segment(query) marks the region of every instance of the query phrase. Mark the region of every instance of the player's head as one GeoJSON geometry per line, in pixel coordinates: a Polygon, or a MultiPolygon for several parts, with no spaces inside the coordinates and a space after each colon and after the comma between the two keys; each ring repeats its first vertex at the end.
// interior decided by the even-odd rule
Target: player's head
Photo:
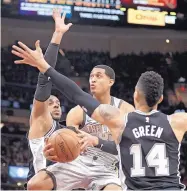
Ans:
{"type": "Polygon", "coordinates": [[[96,65],[92,70],[90,74],[89,82],[90,84],[90,90],[93,95],[101,95],[106,92],[109,91],[110,91],[111,86],[114,84],[115,80],[115,74],[114,70],[110,67],[105,65],[96,65]]]}
{"type": "Polygon", "coordinates": [[[139,79],[136,86],[134,96],[134,100],[135,106],[139,105],[145,105],[149,107],[149,108],[153,108],[153,107],[158,105],[163,99],[163,94],[164,84],[163,79],[158,73],[151,71],[149,71],[142,74],[139,79]]]}
{"type": "Polygon", "coordinates": [[[56,96],[52,95],[51,95],[49,99],[49,107],[48,107],[52,116],[54,120],[59,120],[61,118],[62,112],[60,105],[60,101],[59,100],[56,96]]]}

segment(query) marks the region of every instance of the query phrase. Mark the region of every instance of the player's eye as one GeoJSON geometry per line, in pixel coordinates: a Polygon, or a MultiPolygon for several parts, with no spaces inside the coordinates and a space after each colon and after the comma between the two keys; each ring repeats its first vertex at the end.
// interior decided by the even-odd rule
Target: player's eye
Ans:
{"type": "Polygon", "coordinates": [[[99,74],[98,76],[97,74],[97,78],[100,78],[103,77],[99,74]]]}

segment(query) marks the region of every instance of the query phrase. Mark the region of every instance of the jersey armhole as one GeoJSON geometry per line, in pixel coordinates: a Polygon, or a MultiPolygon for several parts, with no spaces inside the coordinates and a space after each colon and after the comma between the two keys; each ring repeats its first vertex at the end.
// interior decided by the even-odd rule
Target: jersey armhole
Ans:
{"type": "Polygon", "coordinates": [[[168,114],[167,116],[167,119],[171,127],[171,118],[168,114]]]}
{"type": "Polygon", "coordinates": [[[124,123],[125,121],[124,125],[124,129],[125,129],[128,121],[128,114],[130,113],[126,113],[124,116],[124,123]]]}
{"type": "Polygon", "coordinates": [[[45,138],[50,136],[54,131],[56,126],[56,122],[57,121],[53,120],[53,123],[51,127],[48,131],[44,136],[45,138]]]}
{"type": "Polygon", "coordinates": [[[124,123],[123,130],[120,135],[118,142],[118,144],[120,144],[122,137],[126,127],[126,125],[128,121],[128,113],[124,115],[124,123]]]}
{"type": "Polygon", "coordinates": [[[171,125],[171,116],[169,115],[167,115],[167,119],[169,123],[171,130],[173,133],[176,140],[178,144],[180,144],[182,143],[178,140],[176,135],[171,125]]]}

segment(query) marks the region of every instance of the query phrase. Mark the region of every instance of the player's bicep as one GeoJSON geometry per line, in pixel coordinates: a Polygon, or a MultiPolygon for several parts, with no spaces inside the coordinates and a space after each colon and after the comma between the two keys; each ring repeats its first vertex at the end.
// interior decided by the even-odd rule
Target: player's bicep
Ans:
{"type": "Polygon", "coordinates": [[[29,139],[34,139],[39,138],[43,136],[49,131],[53,124],[53,119],[50,113],[49,114],[45,116],[41,116],[37,117],[33,120],[31,115],[30,122],[30,128],[28,136],[29,139]]]}
{"type": "Polygon", "coordinates": [[[72,126],[78,128],[80,128],[78,127],[82,124],[83,120],[83,111],[81,107],[80,106],[76,106],[76,107],[71,109],[67,115],[66,120],[66,125],[68,126],[72,126]]]}
{"type": "Polygon", "coordinates": [[[117,144],[119,141],[119,137],[121,137],[121,135],[124,129],[124,114],[117,108],[110,105],[105,104],[101,104],[94,112],[91,117],[95,120],[102,124],[104,124],[109,127],[110,130],[112,134],[113,138],[113,139],[117,144]]]}
{"type": "Polygon", "coordinates": [[[49,113],[48,106],[48,100],[47,100],[44,102],[38,101],[34,99],[33,102],[33,104],[31,112],[32,119],[36,118],[40,116],[47,115],[45,114],[49,113]]]}
{"type": "Polygon", "coordinates": [[[37,138],[41,136],[44,136],[42,135],[46,133],[45,132],[49,130],[52,125],[53,121],[52,117],[48,108],[48,101],[42,102],[35,100],[34,99],[30,119],[30,125],[29,138],[37,138]]]}

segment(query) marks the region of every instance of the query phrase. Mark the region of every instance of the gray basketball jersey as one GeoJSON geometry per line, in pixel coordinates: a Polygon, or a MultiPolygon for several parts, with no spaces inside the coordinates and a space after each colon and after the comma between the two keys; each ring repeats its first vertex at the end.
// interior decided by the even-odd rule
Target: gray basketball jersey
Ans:
{"type": "MultiPolygon", "coordinates": [[[[110,132],[108,127],[97,122],[84,113],[84,121],[82,126],[83,126],[81,130],[82,130],[94,136],[96,136],[104,140],[112,141],[112,136],[110,132]]],[[[89,147],[86,153],[86,157],[87,156],[90,158],[94,158],[94,156],[97,156],[99,161],[102,163],[107,164],[114,164],[118,162],[118,157],[117,155],[113,155],[109,153],[103,151],[99,148],[93,147],[89,147]]],[[[122,102],[123,101],[115,97],[111,97],[111,105],[116,107],[119,108],[122,102]]]]}

